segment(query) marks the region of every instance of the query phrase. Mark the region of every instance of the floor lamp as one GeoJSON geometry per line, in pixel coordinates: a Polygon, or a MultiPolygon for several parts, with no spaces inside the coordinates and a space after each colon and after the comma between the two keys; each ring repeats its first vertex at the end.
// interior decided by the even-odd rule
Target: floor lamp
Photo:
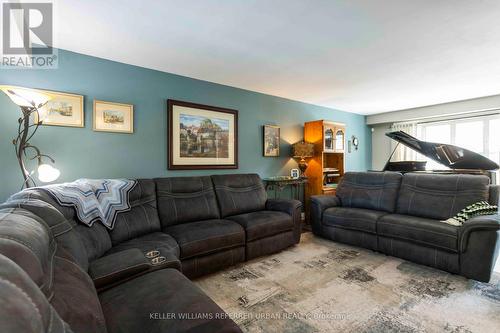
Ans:
{"type": "Polygon", "coordinates": [[[54,159],[45,154],[42,154],[39,148],[29,143],[37,131],[43,120],[41,109],[51,98],[49,95],[43,94],[27,88],[8,86],[0,86],[0,89],[17,105],[21,108],[22,115],[18,120],[18,132],[17,136],[13,141],[15,148],[16,155],[22,174],[24,180],[22,188],[36,187],[36,183],[32,176],[33,172],[28,171],[25,164],[25,159],[37,160],[38,164],[38,179],[42,182],[50,182],[55,180],[60,176],[60,171],[49,164],[43,163],[43,159],[48,159],[51,163],[55,163],[54,159]],[[31,156],[27,153],[30,152],[31,156]]]}

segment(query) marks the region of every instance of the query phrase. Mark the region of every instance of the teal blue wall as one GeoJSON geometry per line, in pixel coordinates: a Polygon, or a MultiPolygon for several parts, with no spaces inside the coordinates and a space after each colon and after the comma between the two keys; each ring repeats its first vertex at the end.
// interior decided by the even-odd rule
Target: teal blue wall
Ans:
{"type": "MultiPolygon", "coordinates": [[[[302,139],[303,123],[310,120],[327,119],[347,123],[347,138],[354,134],[360,138],[360,149],[347,155],[346,164],[347,170],[367,170],[371,163],[371,136],[364,116],[317,106],[203,81],[59,50],[59,68],[55,70],[0,69],[0,84],[15,85],[74,93],[84,95],[85,111],[85,128],[78,128],[47,126],[41,127],[32,142],[44,152],[54,157],[62,175],[58,181],[69,181],[80,178],[184,176],[206,174],[248,172],[258,172],[262,177],[288,174],[290,169],[298,165],[289,156],[290,144],[302,139]],[[166,99],[175,99],[235,109],[239,110],[239,170],[177,171],[167,171],[167,144],[166,99]],[[97,132],[92,131],[92,103],[94,99],[134,104],[134,135],[97,132]],[[262,157],[261,126],[265,124],[275,124],[281,126],[282,145],[280,158],[262,157]]],[[[0,202],[19,189],[22,182],[14,152],[12,141],[16,134],[18,118],[20,111],[5,95],[0,93],[0,202]]]]}

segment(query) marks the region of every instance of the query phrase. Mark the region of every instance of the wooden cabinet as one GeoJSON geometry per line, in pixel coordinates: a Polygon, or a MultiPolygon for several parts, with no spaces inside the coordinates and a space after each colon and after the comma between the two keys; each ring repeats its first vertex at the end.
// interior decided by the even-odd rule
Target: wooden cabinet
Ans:
{"type": "Polygon", "coordinates": [[[308,214],[309,200],[310,195],[325,194],[335,194],[336,186],[345,172],[345,150],[346,144],[345,139],[346,137],[345,124],[331,121],[321,120],[306,122],[304,125],[304,141],[314,143],[314,155],[308,162],[308,167],[305,174],[308,178],[308,183],[305,191],[306,211],[308,214]]]}

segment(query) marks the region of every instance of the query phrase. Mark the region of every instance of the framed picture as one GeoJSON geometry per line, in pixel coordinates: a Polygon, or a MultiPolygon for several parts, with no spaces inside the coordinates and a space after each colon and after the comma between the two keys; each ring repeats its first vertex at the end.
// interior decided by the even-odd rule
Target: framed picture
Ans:
{"type": "Polygon", "coordinates": [[[133,105],[95,100],[94,99],[93,112],[93,127],[94,131],[100,131],[122,133],[133,133],[134,129],[133,124],[133,105]]]}
{"type": "Polygon", "coordinates": [[[263,125],[263,156],[268,157],[280,157],[280,129],[278,126],[270,125],[263,125]]]}
{"type": "Polygon", "coordinates": [[[238,169],[238,111],[229,109],[173,100],[167,100],[168,124],[168,169],[174,170],[199,169],[238,169]]]}
{"type": "MultiPolygon", "coordinates": [[[[80,95],[44,90],[34,89],[35,91],[46,94],[52,97],[39,111],[42,118],[42,125],[44,125],[78,127],[84,127],[84,102],[83,104],[84,97],[80,95]]],[[[38,116],[35,112],[35,117],[34,121],[38,122],[38,116]]]]}

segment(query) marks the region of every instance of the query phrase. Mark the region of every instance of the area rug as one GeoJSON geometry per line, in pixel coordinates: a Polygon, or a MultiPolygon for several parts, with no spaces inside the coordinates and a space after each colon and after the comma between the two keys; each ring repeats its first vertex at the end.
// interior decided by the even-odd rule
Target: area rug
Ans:
{"type": "Polygon", "coordinates": [[[500,328],[500,276],[495,275],[489,284],[478,282],[368,250],[336,243],[316,237],[309,233],[304,233],[300,244],[274,255],[256,259],[194,281],[201,288],[238,323],[244,332],[258,333],[265,332],[290,332],[294,333],[317,332],[450,332],[456,333],[475,332],[498,332],[500,328]]]}

